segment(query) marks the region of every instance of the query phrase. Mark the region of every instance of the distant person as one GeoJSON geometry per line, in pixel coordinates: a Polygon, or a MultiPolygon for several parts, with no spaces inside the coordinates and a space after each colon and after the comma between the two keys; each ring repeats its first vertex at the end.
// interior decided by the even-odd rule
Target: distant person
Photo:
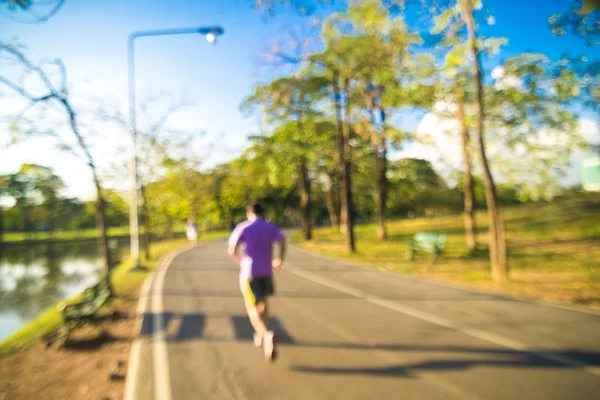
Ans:
{"type": "Polygon", "coordinates": [[[186,226],[186,235],[189,241],[195,244],[197,243],[198,235],[198,226],[192,218],[189,218],[187,223],[186,226]]]}
{"type": "Polygon", "coordinates": [[[235,227],[229,239],[229,255],[240,264],[240,288],[242,292],[250,321],[255,331],[254,336],[254,343],[256,347],[263,347],[265,359],[269,362],[274,361],[277,355],[275,335],[268,327],[268,312],[267,297],[274,294],[273,271],[281,272],[285,253],[285,238],[276,225],[263,220],[264,211],[261,205],[256,202],[247,207],[247,221],[241,223],[235,227]],[[276,241],[281,244],[280,258],[273,259],[273,245],[276,241]],[[245,244],[245,254],[241,255],[238,250],[245,244]]]}

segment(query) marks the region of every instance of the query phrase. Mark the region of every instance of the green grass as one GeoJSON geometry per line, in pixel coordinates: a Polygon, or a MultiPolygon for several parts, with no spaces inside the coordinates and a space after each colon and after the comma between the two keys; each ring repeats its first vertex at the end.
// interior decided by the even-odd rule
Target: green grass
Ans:
{"type": "MultiPolygon", "coordinates": [[[[98,229],[85,229],[83,230],[59,231],[53,233],[40,231],[28,233],[18,232],[5,232],[3,235],[3,242],[8,243],[14,243],[32,241],[54,240],[63,241],[86,238],[92,239],[98,236],[98,229]]],[[[123,226],[121,227],[112,227],[108,229],[109,236],[124,236],[129,235],[129,226],[123,226]]],[[[223,233],[227,231],[209,231],[200,233],[200,238],[218,238],[223,237],[223,233]]],[[[184,231],[184,227],[176,227],[175,232],[179,233],[184,231]]],[[[139,230],[141,234],[144,230],[139,230]]]]}
{"type": "Polygon", "coordinates": [[[213,231],[201,232],[199,235],[199,240],[210,240],[227,238],[229,236],[230,232],[231,231],[225,230],[220,230],[218,231],[213,231]]]}
{"type": "MultiPolygon", "coordinates": [[[[173,250],[184,247],[190,243],[185,239],[178,239],[162,242],[152,243],[151,248],[152,260],[142,260],[142,264],[149,269],[146,271],[140,271],[130,272],[131,266],[131,262],[127,260],[120,264],[113,270],[111,279],[113,287],[117,296],[114,306],[117,310],[119,306],[119,296],[137,297],[137,292],[149,273],[156,267],[160,259],[173,250]]],[[[0,343],[0,355],[27,347],[45,335],[59,328],[63,323],[59,304],[50,307],[38,317],[26,325],[16,333],[0,343]]],[[[202,240],[217,239],[227,237],[228,231],[216,231],[209,234],[203,234],[202,240]]],[[[66,303],[78,301],[81,296],[77,296],[66,303]]]]}
{"type": "MultiPolygon", "coordinates": [[[[94,238],[98,236],[98,229],[83,229],[85,230],[58,231],[53,234],[49,232],[33,232],[29,233],[17,232],[5,232],[3,236],[3,241],[7,243],[16,242],[22,242],[30,240],[47,240],[51,239],[58,240],[69,240],[85,238],[94,238]]],[[[109,228],[108,231],[109,236],[114,236],[129,235],[129,227],[125,226],[123,227],[117,227],[109,228]]]]}
{"type": "MultiPolygon", "coordinates": [[[[453,216],[394,221],[388,223],[389,241],[379,241],[376,237],[376,227],[372,225],[356,226],[357,250],[356,254],[348,254],[343,236],[336,229],[324,228],[315,230],[313,241],[300,243],[304,248],[342,259],[408,274],[434,279],[455,282],[473,287],[527,297],[582,304],[600,309],[600,196],[590,194],[573,199],[503,208],[509,252],[510,282],[502,285],[493,283],[489,269],[487,242],[487,213],[477,212],[478,240],[479,249],[473,255],[469,254],[464,238],[463,220],[461,216],[453,216]],[[446,251],[443,257],[434,266],[431,254],[418,254],[413,262],[404,261],[407,244],[415,233],[422,231],[441,232],[447,235],[446,251]]],[[[296,234],[295,239],[300,241],[300,235],[296,234]]]]}

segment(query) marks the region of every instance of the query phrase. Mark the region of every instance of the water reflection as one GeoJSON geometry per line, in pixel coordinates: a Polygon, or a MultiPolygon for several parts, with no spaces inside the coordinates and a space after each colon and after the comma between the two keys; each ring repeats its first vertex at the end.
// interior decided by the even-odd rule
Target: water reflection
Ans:
{"type": "MultiPolygon", "coordinates": [[[[26,245],[21,244],[0,246],[0,340],[10,335],[49,306],[77,294],[87,287],[95,283],[103,272],[102,264],[95,241],[85,241],[87,242],[26,245]]],[[[113,239],[111,244],[118,257],[122,256],[128,245],[128,239],[113,239]]]]}

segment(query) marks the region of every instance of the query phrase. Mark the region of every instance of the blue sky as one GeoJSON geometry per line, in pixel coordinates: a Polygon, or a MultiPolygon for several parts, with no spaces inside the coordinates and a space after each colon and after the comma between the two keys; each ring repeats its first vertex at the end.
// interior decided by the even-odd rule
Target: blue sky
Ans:
{"type": "MultiPolygon", "coordinates": [[[[194,104],[173,117],[170,123],[175,127],[208,133],[195,150],[205,155],[210,144],[220,145],[210,153],[208,165],[231,158],[245,148],[247,135],[257,131],[256,120],[244,118],[238,110],[241,100],[250,93],[260,76],[261,51],[269,47],[270,41],[295,25],[308,20],[291,12],[281,12],[272,20],[253,8],[248,0],[132,0],[128,1],[106,0],[101,1],[67,0],[63,9],[48,22],[39,24],[23,24],[12,21],[6,10],[0,11],[0,40],[25,43],[29,55],[35,60],[61,57],[68,68],[70,85],[74,98],[83,105],[90,98],[103,98],[117,104],[126,104],[127,86],[126,41],[128,34],[136,30],[213,25],[221,25],[226,31],[216,46],[209,45],[201,36],[191,35],[140,39],[136,44],[136,76],[138,84],[138,98],[142,99],[145,93],[171,93],[175,98],[183,94],[194,104]]],[[[576,37],[551,37],[546,18],[565,7],[566,0],[487,0],[485,5],[495,17],[495,25],[481,24],[481,32],[487,35],[508,37],[509,43],[502,57],[524,51],[542,52],[556,59],[567,51],[571,54],[589,54],[590,50],[576,37]]],[[[69,187],[69,194],[84,197],[94,196],[85,168],[73,168],[74,160],[28,143],[28,148],[16,147],[0,150],[0,173],[15,171],[22,162],[38,162],[55,167],[69,187]]],[[[97,155],[123,144],[128,139],[107,132],[105,140],[97,140],[97,155]]],[[[345,6],[339,0],[335,5],[319,11],[319,17],[345,6]]],[[[0,131],[0,145],[4,133],[0,131]]]]}

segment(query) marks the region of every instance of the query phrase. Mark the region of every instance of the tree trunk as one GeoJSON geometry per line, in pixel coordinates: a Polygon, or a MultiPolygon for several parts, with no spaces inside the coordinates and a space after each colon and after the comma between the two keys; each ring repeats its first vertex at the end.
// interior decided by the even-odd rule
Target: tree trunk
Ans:
{"type": "Polygon", "coordinates": [[[311,240],[312,236],[311,217],[311,206],[310,183],[305,157],[302,157],[299,166],[298,187],[299,191],[301,214],[301,227],[305,240],[311,240]]]}
{"type": "Polygon", "coordinates": [[[386,177],[387,169],[387,148],[384,136],[380,140],[376,154],[377,187],[377,208],[376,212],[377,226],[377,236],[379,240],[387,240],[386,217],[386,209],[388,186],[387,175],[386,177]]]}
{"type": "Polygon", "coordinates": [[[54,237],[56,230],[56,217],[53,215],[52,214],[49,218],[49,222],[50,236],[52,238],[54,237]]]}
{"type": "Polygon", "coordinates": [[[0,249],[3,242],[4,236],[4,211],[2,206],[0,206],[0,249]]]}
{"type": "Polygon", "coordinates": [[[375,97],[366,89],[363,94],[371,118],[372,130],[373,128],[371,142],[374,149],[373,154],[375,159],[376,185],[375,195],[376,203],[375,212],[376,216],[377,236],[379,240],[387,240],[386,217],[386,208],[388,183],[386,174],[387,172],[387,147],[385,135],[380,130],[375,112],[376,109],[383,117],[383,109],[380,105],[376,106],[375,97]]]}
{"type": "MultiPolygon", "coordinates": [[[[339,230],[339,211],[336,205],[335,195],[337,187],[335,183],[333,174],[329,174],[330,184],[328,188],[325,192],[325,199],[328,212],[330,220],[332,227],[337,227],[339,230]]],[[[339,191],[336,192],[339,193],[339,191]]]]}
{"type": "Polygon", "coordinates": [[[146,189],[145,185],[141,185],[140,190],[141,195],[142,199],[142,210],[141,216],[142,220],[145,230],[142,239],[142,245],[144,250],[146,261],[151,260],[150,246],[151,238],[151,229],[147,198],[146,197],[146,189]]]}
{"type": "Polygon", "coordinates": [[[99,231],[98,242],[100,255],[104,261],[106,273],[110,273],[112,269],[111,257],[108,239],[106,218],[105,213],[105,202],[101,193],[101,187],[94,170],[93,174],[95,186],[97,191],[97,197],[95,205],[96,221],[96,226],[99,231]]]}
{"type": "Polygon", "coordinates": [[[464,222],[466,238],[466,244],[472,253],[476,248],[476,225],[474,212],[475,208],[472,173],[471,152],[471,143],[465,116],[464,105],[464,99],[461,95],[457,95],[457,116],[459,127],[463,156],[464,193],[464,222]]]}
{"type": "Polygon", "coordinates": [[[337,162],[339,179],[338,181],[339,197],[339,210],[340,232],[346,237],[348,233],[347,226],[347,198],[345,194],[345,187],[347,186],[345,168],[345,158],[344,154],[345,150],[345,135],[344,124],[342,114],[342,107],[340,103],[340,90],[337,73],[336,75],[334,72],[332,84],[333,82],[334,99],[336,114],[336,121],[338,133],[336,161],[337,162]]]}
{"type": "Polygon", "coordinates": [[[351,174],[351,165],[350,156],[351,152],[350,141],[350,130],[349,117],[350,113],[349,98],[349,81],[346,77],[344,81],[344,91],[346,98],[344,105],[344,117],[342,120],[342,147],[341,158],[342,162],[340,166],[341,186],[342,191],[341,196],[343,208],[341,206],[341,214],[349,252],[356,252],[353,225],[353,206],[352,197],[351,174]]]}
{"type": "Polygon", "coordinates": [[[29,210],[29,206],[25,205],[24,210],[24,229],[26,236],[30,238],[32,235],[32,225],[31,218],[29,210]]]}
{"type": "Polygon", "coordinates": [[[508,269],[506,259],[506,246],[505,239],[498,200],[495,186],[486,154],[484,138],[484,121],[483,88],[482,75],[479,58],[479,53],[476,40],[474,17],[473,16],[473,8],[471,0],[461,0],[461,10],[463,18],[467,26],[469,38],[469,47],[474,64],[474,77],[477,89],[477,96],[475,105],[476,117],[476,132],[479,143],[481,159],[484,169],[486,202],[488,208],[489,230],[490,256],[491,266],[493,279],[498,282],[505,282],[508,278],[508,269]]]}
{"type": "Polygon", "coordinates": [[[332,194],[334,201],[334,203],[335,211],[337,219],[337,225],[338,231],[340,228],[340,224],[341,218],[340,220],[341,211],[340,206],[341,202],[340,197],[341,192],[340,189],[340,180],[337,171],[338,170],[334,171],[334,178],[335,176],[334,185],[332,190],[332,194]]]}
{"type": "Polygon", "coordinates": [[[167,237],[170,241],[171,240],[174,238],[173,226],[173,222],[171,217],[168,217],[167,220],[167,237]]]}
{"type": "Polygon", "coordinates": [[[60,99],[69,116],[69,120],[72,131],[75,136],[80,147],[85,155],[93,176],[93,180],[97,191],[97,199],[95,207],[96,215],[96,224],[97,228],[101,233],[98,239],[100,254],[104,261],[106,271],[109,273],[112,268],[110,251],[108,241],[106,217],[102,192],[100,182],[94,162],[92,157],[82,135],[80,134],[76,116],[70,104],[64,97],[60,99]]]}

